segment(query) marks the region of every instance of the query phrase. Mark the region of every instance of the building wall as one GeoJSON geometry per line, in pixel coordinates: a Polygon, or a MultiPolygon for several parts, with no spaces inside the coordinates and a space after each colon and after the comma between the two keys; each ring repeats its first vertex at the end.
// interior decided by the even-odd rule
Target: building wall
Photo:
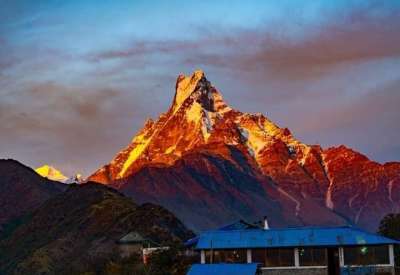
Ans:
{"type": "MultiPolygon", "coordinates": [[[[287,268],[289,269],[284,268],[286,269],[261,269],[261,271],[260,275],[328,275],[327,268],[287,268]]],[[[379,275],[394,275],[395,273],[394,268],[392,267],[375,267],[374,269],[374,273],[372,274],[379,275]]],[[[356,275],[361,274],[357,272],[356,268],[346,269],[347,268],[343,269],[342,270],[341,274],[344,275],[356,275]]]]}
{"type": "Polygon", "coordinates": [[[364,267],[360,268],[354,267],[342,267],[341,270],[341,274],[344,275],[349,275],[366,274],[385,275],[394,275],[395,273],[395,271],[394,267],[381,267],[378,266],[374,267],[364,267]],[[356,270],[362,270],[360,271],[356,272],[358,271],[356,270]]]}
{"type": "Polygon", "coordinates": [[[395,274],[395,270],[394,267],[376,267],[376,275],[387,275],[385,274],[390,275],[388,274],[393,275],[395,274]]]}
{"type": "Polygon", "coordinates": [[[118,245],[120,256],[123,258],[128,257],[134,254],[141,254],[142,252],[142,245],[140,244],[120,244],[118,245]]]}
{"type": "Polygon", "coordinates": [[[261,274],[259,275],[327,275],[327,268],[287,268],[283,269],[261,269],[261,274]]]}

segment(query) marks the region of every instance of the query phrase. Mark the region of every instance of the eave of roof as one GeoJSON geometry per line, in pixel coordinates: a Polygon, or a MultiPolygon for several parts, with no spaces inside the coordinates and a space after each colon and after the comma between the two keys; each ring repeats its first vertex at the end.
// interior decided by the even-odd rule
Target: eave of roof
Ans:
{"type": "Polygon", "coordinates": [[[257,268],[257,264],[251,264],[194,264],[190,269],[186,275],[205,275],[203,274],[212,275],[255,275],[257,268]]]}
{"type": "Polygon", "coordinates": [[[225,230],[223,231],[232,230],[237,230],[254,229],[259,229],[260,227],[254,224],[247,222],[243,220],[238,220],[238,221],[228,224],[219,228],[218,230],[225,230]]]}
{"type": "MultiPolygon", "coordinates": [[[[225,225],[217,229],[216,231],[223,231],[240,230],[259,229],[260,229],[260,227],[254,224],[246,222],[247,221],[242,220],[238,220],[238,221],[225,225]]],[[[187,247],[192,247],[197,244],[198,240],[199,240],[200,236],[196,236],[196,237],[190,239],[185,242],[184,245],[187,247]]]]}
{"type": "Polygon", "coordinates": [[[375,234],[369,233],[353,227],[307,227],[263,230],[259,229],[234,230],[226,231],[219,230],[213,231],[208,231],[201,234],[197,243],[196,249],[212,249],[247,248],[300,247],[318,247],[368,245],[391,244],[400,244],[400,242],[375,234]]]}

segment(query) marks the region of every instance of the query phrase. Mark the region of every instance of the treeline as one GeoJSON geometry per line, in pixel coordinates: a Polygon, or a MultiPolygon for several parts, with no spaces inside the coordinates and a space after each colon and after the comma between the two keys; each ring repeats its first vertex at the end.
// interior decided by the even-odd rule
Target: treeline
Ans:
{"type": "MultiPolygon", "coordinates": [[[[389,214],[383,218],[380,224],[378,231],[378,233],[386,237],[400,241],[400,213],[396,213],[398,214],[389,214]]],[[[395,246],[395,260],[396,266],[400,267],[400,245],[396,245],[398,246],[395,246]]]]}

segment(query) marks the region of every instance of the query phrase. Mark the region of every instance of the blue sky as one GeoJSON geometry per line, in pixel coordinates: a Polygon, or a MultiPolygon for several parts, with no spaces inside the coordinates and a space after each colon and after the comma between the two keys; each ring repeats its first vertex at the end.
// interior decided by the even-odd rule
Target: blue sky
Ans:
{"type": "Polygon", "coordinates": [[[148,117],[156,117],[168,108],[173,96],[176,76],[182,72],[188,74],[200,67],[232,106],[243,111],[264,113],[281,126],[290,128],[297,137],[307,143],[320,143],[325,147],[346,144],[381,162],[400,159],[399,127],[400,79],[400,1],[134,1],[99,1],[95,0],[69,1],[42,0],[34,1],[14,1],[0,0],[0,132],[0,157],[12,157],[34,167],[49,162],[69,174],[78,171],[88,174],[107,161],[127,143],[148,117]]]}

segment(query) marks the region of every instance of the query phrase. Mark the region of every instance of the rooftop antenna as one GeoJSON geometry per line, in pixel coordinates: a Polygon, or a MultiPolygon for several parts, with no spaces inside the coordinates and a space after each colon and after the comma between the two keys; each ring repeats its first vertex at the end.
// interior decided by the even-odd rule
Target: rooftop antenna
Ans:
{"type": "Polygon", "coordinates": [[[266,230],[270,229],[269,226],[267,218],[267,216],[264,216],[264,218],[263,229],[266,230]]]}

